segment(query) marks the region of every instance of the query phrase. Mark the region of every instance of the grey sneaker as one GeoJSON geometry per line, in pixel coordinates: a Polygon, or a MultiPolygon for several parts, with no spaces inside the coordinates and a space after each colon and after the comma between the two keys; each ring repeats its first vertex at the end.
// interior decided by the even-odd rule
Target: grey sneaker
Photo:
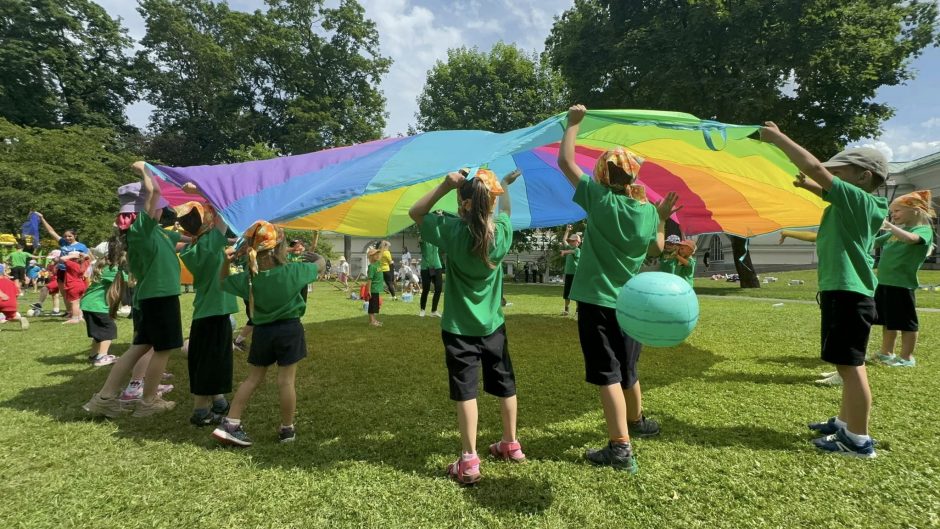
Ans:
{"type": "Polygon", "coordinates": [[[145,417],[169,411],[175,408],[176,402],[172,401],[167,401],[158,396],[151,403],[141,400],[137,405],[132,415],[134,417],[145,417]]]}
{"type": "Polygon", "coordinates": [[[589,449],[585,454],[585,458],[593,464],[601,466],[610,466],[617,470],[624,470],[631,474],[638,473],[638,465],[629,442],[624,444],[608,442],[608,445],[600,449],[589,449]]]}
{"type": "Polygon", "coordinates": [[[283,427],[279,429],[279,443],[287,443],[292,442],[296,440],[296,432],[294,426],[288,427],[283,427]]]}
{"type": "Polygon", "coordinates": [[[211,425],[220,423],[223,417],[223,416],[210,411],[204,414],[199,414],[195,413],[190,417],[189,422],[193,425],[199,427],[211,425]]]}
{"type": "Polygon", "coordinates": [[[628,427],[629,435],[633,437],[644,438],[653,437],[659,435],[660,429],[658,422],[652,419],[646,418],[642,413],[640,419],[632,422],[628,422],[628,427]]]}
{"type": "Polygon", "coordinates": [[[86,403],[82,407],[85,411],[93,415],[102,416],[113,418],[123,415],[128,411],[123,407],[119,398],[103,399],[98,392],[86,403]]]}
{"type": "Polygon", "coordinates": [[[248,447],[252,445],[252,441],[242,427],[241,424],[235,425],[225,419],[218,425],[212,433],[212,437],[225,444],[243,447],[248,447]]]}

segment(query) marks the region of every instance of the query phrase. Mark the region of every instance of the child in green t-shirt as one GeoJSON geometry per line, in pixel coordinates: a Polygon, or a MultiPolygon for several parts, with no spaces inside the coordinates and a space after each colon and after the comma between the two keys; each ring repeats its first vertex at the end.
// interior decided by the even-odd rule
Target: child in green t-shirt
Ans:
{"type": "Polygon", "coordinates": [[[370,325],[375,326],[382,326],[382,322],[378,321],[376,315],[380,312],[381,294],[383,290],[384,275],[381,269],[381,265],[380,261],[383,251],[377,248],[370,248],[367,252],[367,256],[369,263],[366,276],[367,276],[366,287],[365,291],[368,296],[364,301],[368,301],[368,313],[370,325]]]}
{"type": "MultiPolygon", "coordinates": [[[[115,222],[117,234],[109,243],[109,260],[121,270],[126,266],[136,282],[134,299],[135,333],[132,346],[115,362],[104,385],[83,408],[90,413],[114,417],[126,412],[119,397],[122,385],[139,361],[154,350],[146,364],[146,372],[140,400],[133,412],[134,417],[143,417],[171,410],[175,407],[175,402],[165,400],[157,393],[169,355],[183,345],[179,300],[180,268],[175,246],[180,239],[179,234],[162,229],[158,222],[167,203],[161,196],[160,188],[154,183],[150,168],[140,160],[131,166],[140,176],[142,181],[122,186],[118,191],[121,208],[115,222]]],[[[114,319],[120,302],[120,295],[109,295],[109,315],[114,319]]],[[[117,294],[125,288],[123,274],[117,272],[111,290],[117,294]]]]}
{"type": "MultiPolygon", "coordinates": [[[[187,358],[190,390],[193,395],[193,412],[189,422],[196,426],[205,426],[219,422],[230,407],[224,395],[232,390],[233,362],[232,326],[230,315],[238,311],[237,298],[223,290],[219,278],[225,258],[224,251],[228,243],[225,234],[228,227],[210,204],[191,201],[176,207],[179,225],[191,240],[179,253],[180,259],[192,274],[195,292],[187,358]]],[[[200,194],[195,185],[187,184],[182,190],[192,194],[200,194]]]]}
{"type": "Polygon", "coordinates": [[[230,267],[234,252],[227,251],[221,267],[222,289],[226,292],[249,300],[249,314],[254,324],[253,336],[248,356],[249,374],[235,394],[228,414],[211,435],[222,443],[245,447],[253,444],[241,424],[241,417],[253,393],[264,380],[268,367],[277,362],[281,424],[279,430],[279,442],[293,442],[296,437],[294,419],[296,404],[295,382],[297,365],[307,354],[304,330],[300,319],[306,310],[305,287],[317,279],[319,256],[313,253],[305,253],[305,259],[313,262],[288,262],[283,231],[267,221],[256,221],[243,235],[243,243],[237,254],[247,254],[246,271],[230,276],[230,267]]]}
{"type": "Polygon", "coordinates": [[[824,436],[813,441],[815,446],[824,451],[872,459],[876,454],[868,429],[872,402],[865,363],[866,352],[871,326],[877,317],[874,296],[877,280],[872,269],[873,259],[871,252],[876,234],[884,221],[887,211],[887,200],[871,193],[883,184],[888,174],[887,160],[878,150],[867,148],[845,150],[823,163],[780,131],[774,123],[768,122],[761,130],[761,139],[778,146],[801,171],[794,185],[811,191],[831,204],[824,212],[817,235],[819,302],[821,310],[821,358],[834,365],[843,381],[842,403],[838,415],[824,422],[812,423],[808,427],[824,436]]]}
{"type": "Polygon", "coordinates": [[[570,293],[575,274],[577,270],[581,252],[581,237],[579,233],[571,234],[572,226],[568,224],[563,239],[566,243],[566,247],[561,250],[560,254],[565,257],[564,278],[564,288],[563,293],[564,305],[563,316],[569,315],[570,293]]]}
{"type": "Polygon", "coordinates": [[[482,361],[483,389],[500,400],[503,431],[501,440],[489,446],[490,455],[506,461],[522,462],[525,456],[516,437],[517,402],[514,370],[510,359],[503,314],[500,306],[503,274],[501,264],[512,242],[508,187],[519,175],[518,171],[507,174],[500,183],[489,169],[479,169],[472,173],[468,169],[448,174],[442,183],[417,201],[408,212],[420,229],[422,239],[444,251],[447,256],[446,300],[441,324],[446,363],[449,376],[450,398],[455,401],[462,446],[461,456],[447,468],[449,476],[460,484],[472,484],[481,480],[480,461],[476,451],[478,371],[482,361]],[[459,218],[429,214],[433,206],[452,190],[457,190],[459,218]],[[500,194],[498,210],[495,203],[500,194]]]}
{"type": "Polygon", "coordinates": [[[919,326],[915,301],[915,292],[919,285],[917,272],[934,246],[934,233],[930,220],[937,215],[931,205],[931,191],[916,191],[897,198],[890,205],[891,222],[885,221],[884,227],[888,232],[875,240],[875,247],[883,247],[877,271],[878,285],[875,292],[875,298],[878,317],[875,324],[884,326],[881,350],[877,357],[882,362],[893,367],[914,367],[917,363],[912,355],[917,343],[919,326]],[[900,357],[893,353],[899,331],[901,335],[902,350],[900,357]]]}
{"type": "MultiPolygon", "coordinates": [[[[117,268],[110,263],[106,254],[98,254],[94,265],[90,285],[80,300],[80,306],[86,326],[87,336],[92,339],[91,352],[88,358],[94,366],[99,367],[113,364],[118,358],[108,353],[111,343],[117,336],[117,327],[115,322],[111,317],[107,298],[107,294],[118,272],[117,268]]],[[[97,250],[92,248],[93,254],[97,250]]]]}
{"type": "Polygon", "coordinates": [[[659,434],[659,424],[643,415],[641,389],[636,368],[641,345],[622,331],[616,317],[616,300],[622,286],[638,273],[647,255],[659,256],[663,251],[665,222],[675,211],[676,193],[670,193],[656,206],[647,201],[644,186],[634,185],[642,161],[637,155],[620,147],[609,150],[598,159],[594,169],[594,180],[584,174],[575,157],[575,144],[580,124],[587,112],[583,105],[575,105],[569,109],[567,125],[559,151],[558,165],[575,190],[573,200],[587,212],[587,223],[580,261],[571,290],[571,298],[578,302],[578,332],[585,363],[585,380],[599,387],[609,440],[605,447],[586,451],[585,456],[591,463],[635,473],[638,468],[629,436],[649,437],[659,434]]]}

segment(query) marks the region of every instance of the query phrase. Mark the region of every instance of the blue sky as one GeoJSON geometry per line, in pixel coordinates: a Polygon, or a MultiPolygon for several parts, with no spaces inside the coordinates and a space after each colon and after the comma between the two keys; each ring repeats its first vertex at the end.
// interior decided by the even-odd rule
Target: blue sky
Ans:
{"type": "MultiPolygon", "coordinates": [[[[422,89],[427,72],[437,60],[445,59],[447,49],[462,46],[475,46],[485,50],[500,40],[517,44],[524,49],[541,52],[555,17],[573,5],[573,0],[457,0],[446,2],[407,0],[360,0],[369,18],[377,23],[383,55],[393,58],[394,63],[381,86],[387,100],[388,120],[385,133],[391,135],[404,131],[415,121],[416,99],[422,89]]],[[[883,88],[876,99],[896,108],[896,116],[884,124],[884,134],[857,143],[881,148],[893,161],[905,161],[940,151],[940,70],[940,49],[931,48],[911,65],[919,74],[905,85],[883,88]]],[[[113,16],[120,17],[134,39],[139,40],[143,35],[143,22],[136,10],[136,2],[132,0],[95,0],[113,16]]],[[[128,108],[128,117],[136,125],[145,127],[151,108],[147,103],[138,103],[128,108]]],[[[263,0],[228,0],[232,8],[249,11],[263,7],[263,0]]]]}

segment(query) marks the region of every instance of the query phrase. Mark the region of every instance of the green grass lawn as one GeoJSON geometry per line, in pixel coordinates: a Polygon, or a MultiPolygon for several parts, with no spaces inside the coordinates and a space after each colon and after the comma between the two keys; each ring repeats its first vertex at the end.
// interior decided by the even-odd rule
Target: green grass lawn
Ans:
{"type": "MultiPolygon", "coordinates": [[[[80,407],[104,381],[108,368],[93,368],[84,363],[87,345],[83,326],[61,326],[55,318],[36,318],[26,333],[8,322],[0,332],[0,519],[4,528],[427,527],[661,527],[935,527],[940,525],[940,451],[939,366],[932,353],[940,346],[940,313],[921,314],[923,332],[916,369],[873,367],[870,372],[875,401],[871,427],[881,446],[878,459],[863,461],[815,452],[805,423],[833,415],[841,390],[811,384],[824,365],[818,361],[818,313],[815,306],[793,303],[778,309],[763,301],[702,298],[700,325],[685,344],[671,349],[645,349],[639,366],[648,415],[662,422],[662,436],[635,442],[641,471],[634,476],[589,466],[581,459],[584,449],[606,441],[596,389],[585,383],[575,319],[559,317],[561,288],[508,286],[507,326],[519,390],[519,437],[531,461],[522,465],[484,461],[484,482],[473,488],[461,488],[444,477],[443,468],[460,450],[453,404],[449,401],[438,319],[416,317],[417,303],[385,302],[381,317],[386,326],[371,329],[359,302],[349,301],[327,284],[316,285],[305,322],[311,355],[299,368],[297,443],[276,444],[277,402],[273,375],[252,401],[243,422],[257,444],[246,450],[218,447],[205,430],[187,424],[191,405],[184,357],[173,357],[175,411],[149,419],[89,420],[80,407]]],[[[481,398],[480,448],[500,436],[497,402],[489,396],[481,398]]],[[[122,321],[114,353],[125,351],[131,334],[130,321],[122,321]]],[[[245,354],[236,352],[236,381],[245,374],[245,354]]],[[[192,295],[183,295],[184,319],[188,327],[192,295]]],[[[722,293],[699,279],[700,292],[722,293]]],[[[779,283],[765,292],[788,292],[779,283]]]]}
{"type": "MultiPolygon", "coordinates": [[[[790,272],[772,272],[761,274],[761,277],[776,277],[779,281],[770,283],[763,283],[759,289],[741,289],[738,283],[730,283],[723,280],[717,281],[704,277],[695,277],[695,289],[698,294],[724,296],[730,295],[763,298],[772,298],[802,300],[815,300],[818,285],[817,280],[816,270],[810,270],[790,272]],[[789,280],[804,280],[804,285],[790,285],[789,280]]],[[[927,291],[919,289],[916,293],[917,305],[924,308],[940,308],[940,291],[931,290],[927,291]]],[[[919,278],[921,285],[933,287],[940,284],[940,271],[936,270],[919,271],[919,278]]]]}

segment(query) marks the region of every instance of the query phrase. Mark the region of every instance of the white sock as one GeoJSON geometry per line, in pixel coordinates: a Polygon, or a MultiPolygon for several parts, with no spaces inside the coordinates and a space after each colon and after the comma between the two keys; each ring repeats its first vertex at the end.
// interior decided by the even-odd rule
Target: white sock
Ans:
{"type": "Polygon", "coordinates": [[[241,421],[240,419],[234,419],[226,417],[225,420],[229,423],[236,426],[240,425],[241,421]]]}
{"type": "Polygon", "coordinates": [[[846,435],[857,447],[865,443],[871,439],[869,435],[856,434],[851,432],[847,429],[843,429],[846,435]]]}
{"type": "Polygon", "coordinates": [[[477,456],[478,455],[474,452],[463,452],[461,457],[465,460],[470,460],[477,456]]]}
{"type": "Polygon", "coordinates": [[[834,420],[834,424],[839,428],[848,431],[847,428],[847,423],[835,416],[834,420]]]}

